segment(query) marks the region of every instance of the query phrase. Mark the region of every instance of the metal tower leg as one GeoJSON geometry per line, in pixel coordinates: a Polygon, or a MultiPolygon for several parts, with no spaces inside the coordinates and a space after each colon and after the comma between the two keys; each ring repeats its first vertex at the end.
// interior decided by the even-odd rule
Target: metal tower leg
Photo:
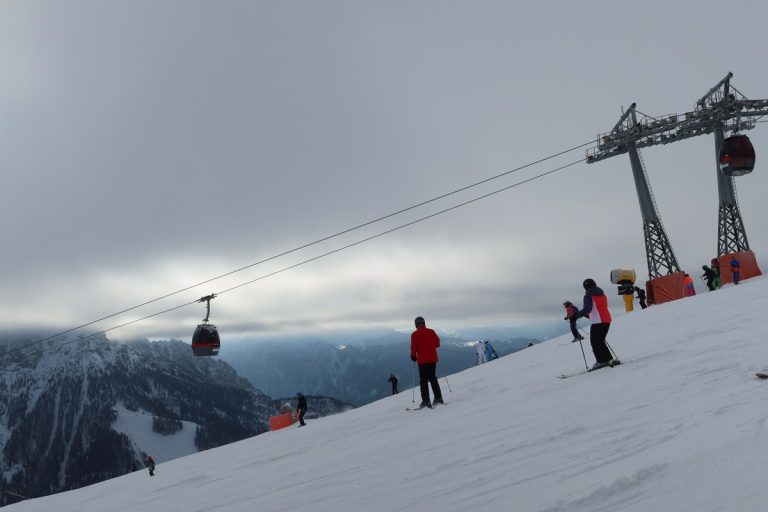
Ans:
{"type": "Polygon", "coordinates": [[[642,216],[645,241],[649,280],[681,271],[658,214],[643,163],[636,147],[632,145],[628,150],[642,216]]]}

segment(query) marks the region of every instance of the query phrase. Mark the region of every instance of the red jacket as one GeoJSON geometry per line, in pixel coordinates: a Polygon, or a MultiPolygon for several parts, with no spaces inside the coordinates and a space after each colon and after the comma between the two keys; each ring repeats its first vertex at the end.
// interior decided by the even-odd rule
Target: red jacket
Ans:
{"type": "Polygon", "coordinates": [[[421,365],[429,363],[436,363],[438,360],[437,349],[440,345],[440,340],[435,331],[424,326],[420,326],[411,334],[411,357],[417,356],[417,364],[421,365]]]}

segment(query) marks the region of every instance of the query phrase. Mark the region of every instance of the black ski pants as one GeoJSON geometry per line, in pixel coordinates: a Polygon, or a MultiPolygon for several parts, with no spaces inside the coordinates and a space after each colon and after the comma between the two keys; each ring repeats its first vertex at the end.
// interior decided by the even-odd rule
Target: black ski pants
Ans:
{"type": "Polygon", "coordinates": [[[574,339],[579,339],[583,338],[580,334],[577,325],[575,317],[574,319],[570,320],[569,319],[570,329],[574,337],[574,339]]]}
{"type": "Polygon", "coordinates": [[[421,392],[422,403],[430,403],[429,385],[431,385],[435,401],[442,402],[443,400],[438,380],[436,376],[436,363],[427,363],[419,365],[420,390],[421,392]]]}
{"type": "Polygon", "coordinates": [[[595,358],[597,363],[608,363],[614,358],[606,344],[606,337],[611,323],[598,323],[591,325],[590,334],[590,341],[595,358]]]}

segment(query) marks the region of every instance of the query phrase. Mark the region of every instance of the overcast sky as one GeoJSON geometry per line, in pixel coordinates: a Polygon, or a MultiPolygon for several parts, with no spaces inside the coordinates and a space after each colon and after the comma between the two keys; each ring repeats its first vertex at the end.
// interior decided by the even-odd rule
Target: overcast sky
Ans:
{"type": "MultiPolygon", "coordinates": [[[[597,133],[610,130],[629,103],[651,115],[685,112],[730,70],[733,85],[750,98],[768,98],[764,20],[767,9],[761,2],[539,2],[525,6],[509,1],[85,1],[6,0],[0,3],[0,235],[3,241],[1,312],[4,326],[61,329],[89,322],[594,139],[597,133]]],[[[622,156],[592,165],[581,164],[311,263],[226,292],[213,301],[211,320],[230,336],[370,327],[407,328],[419,313],[433,326],[509,325],[560,317],[563,299],[580,300],[582,279],[593,276],[609,293],[615,312],[623,309],[607,276],[612,268],[633,266],[644,281],[647,271],[640,214],[628,157],[622,156]]],[[[693,275],[716,254],[718,203],[712,135],[643,151],[659,211],[681,266],[693,275]]],[[[105,328],[219,292],[584,157],[582,149],[435,203],[162,300],[91,327],[105,328]]],[[[736,181],[748,239],[764,269],[768,267],[767,180],[768,123],[749,132],[758,154],[755,172],[736,181]]],[[[188,337],[206,312],[196,304],[110,333],[110,337],[188,337]]]]}

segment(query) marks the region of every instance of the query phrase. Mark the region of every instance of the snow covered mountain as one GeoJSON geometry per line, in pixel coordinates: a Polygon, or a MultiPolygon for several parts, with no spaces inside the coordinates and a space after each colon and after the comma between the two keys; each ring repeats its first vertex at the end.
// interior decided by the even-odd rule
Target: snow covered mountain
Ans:
{"type": "MultiPolygon", "coordinates": [[[[101,336],[79,341],[58,338],[44,349],[32,339],[17,336],[0,341],[3,364],[0,385],[0,490],[33,497],[78,487],[121,475],[143,466],[143,454],[151,454],[158,463],[268,431],[268,417],[276,411],[272,399],[256,390],[227,364],[214,358],[193,358],[189,345],[179,341],[114,343],[101,336]],[[63,347],[54,350],[52,343],[63,347]]],[[[3,493],[3,500],[13,500],[8,493],[3,493]]]]}
{"type": "MultiPolygon", "coordinates": [[[[356,405],[363,405],[392,394],[388,380],[391,372],[398,377],[400,390],[411,388],[413,379],[413,364],[409,358],[410,344],[410,333],[391,333],[361,342],[321,339],[283,340],[231,343],[222,350],[220,357],[230,364],[257,388],[272,396],[293,396],[298,390],[308,394],[331,396],[356,405]]],[[[439,375],[451,374],[476,365],[476,342],[447,336],[441,333],[441,343],[439,375]]],[[[538,342],[530,338],[515,338],[504,340],[492,340],[493,345],[499,355],[503,356],[527,347],[529,342],[538,342]]]]}
{"type": "MultiPolygon", "coordinates": [[[[755,379],[754,372],[766,370],[765,313],[768,308],[768,278],[763,277],[626,315],[617,313],[608,339],[625,364],[561,380],[556,376],[585,368],[579,345],[565,336],[450,376],[452,391],[444,392],[448,405],[412,412],[403,410],[412,403],[410,393],[389,397],[348,412],[309,422],[307,428],[279,430],[159,465],[154,478],[144,470],[81,489],[11,505],[11,512],[127,512],[150,509],[154,512],[343,511],[387,512],[392,511],[495,512],[503,510],[534,512],[753,512],[764,508],[768,495],[763,468],[768,456],[768,381],[755,379]]],[[[585,342],[588,363],[594,361],[585,342]]]]}

